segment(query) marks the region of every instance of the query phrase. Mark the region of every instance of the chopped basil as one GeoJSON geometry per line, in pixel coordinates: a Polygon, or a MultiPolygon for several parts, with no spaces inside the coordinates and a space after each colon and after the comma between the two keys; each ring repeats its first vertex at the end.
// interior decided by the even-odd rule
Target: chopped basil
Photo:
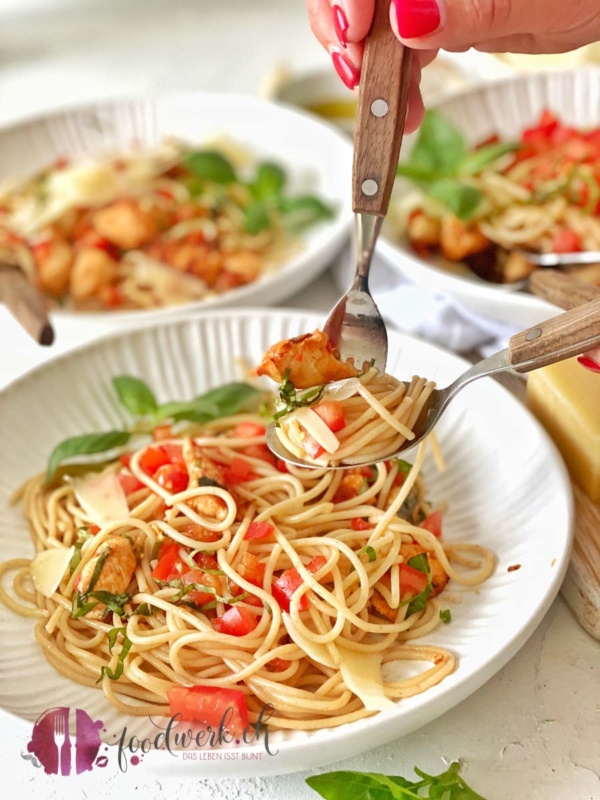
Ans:
{"type": "Polygon", "coordinates": [[[79,564],[81,560],[81,552],[84,542],[91,538],[91,534],[87,533],[87,528],[79,528],[79,535],[74,545],[75,550],[69,564],[69,574],[72,575],[79,564]]]}
{"type": "Polygon", "coordinates": [[[289,369],[284,372],[282,381],[279,386],[279,399],[283,407],[274,414],[273,418],[277,423],[280,418],[290,413],[297,408],[314,405],[320,401],[323,396],[326,385],[316,386],[309,389],[301,393],[298,392],[289,378],[290,372],[289,369]]]}
{"type": "Polygon", "coordinates": [[[123,643],[118,658],[116,667],[113,671],[108,665],[104,665],[101,669],[100,677],[96,683],[100,682],[105,676],[113,681],[119,679],[123,673],[124,667],[124,661],[132,645],[131,641],[127,636],[125,627],[119,627],[110,629],[108,636],[108,641],[109,653],[111,653],[116,643],[118,634],[123,637],[123,643]]]}
{"type": "Polygon", "coordinates": [[[368,545],[361,549],[360,554],[364,553],[368,555],[369,563],[375,561],[377,556],[375,549],[372,546],[368,545]]]}
{"type": "Polygon", "coordinates": [[[237,179],[236,173],[232,165],[227,158],[217,151],[212,151],[206,150],[193,152],[186,157],[184,161],[185,166],[196,176],[204,180],[222,184],[234,183],[237,179]]]}
{"type": "Polygon", "coordinates": [[[425,553],[421,553],[410,559],[407,563],[411,567],[427,574],[428,578],[428,582],[426,586],[420,593],[408,598],[400,603],[399,607],[406,605],[408,606],[406,616],[407,617],[419,611],[423,610],[432,591],[432,581],[428,558],[425,553]]]}
{"type": "Polygon", "coordinates": [[[452,617],[450,609],[446,609],[444,610],[440,610],[439,615],[439,617],[442,622],[442,623],[447,624],[451,622],[452,617]]]}

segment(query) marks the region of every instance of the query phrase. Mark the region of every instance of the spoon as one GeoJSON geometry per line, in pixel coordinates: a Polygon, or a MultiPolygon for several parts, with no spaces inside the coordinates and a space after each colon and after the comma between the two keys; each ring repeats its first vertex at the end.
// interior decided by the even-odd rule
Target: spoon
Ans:
{"type": "Polygon", "coordinates": [[[369,271],[376,243],[384,217],[387,213],[396,174],[406,115],[412,52],[397,41],[389,22],[389,0],[376,0],[374,18],[365,46],[354,142],[353,189],[353,208],[356,213],[356,275],[350,289],[333,308],[323,329],[344,360],[353,359],[356,366],[372,360],[381,373],[385,372],[387,357],[387,333],[383,319],[370,293],[368,285],[369,271]]]}
{"type": "MultiPolygon", "coordinates": [[[[421,443],[432,431],[450,402],[467,385],[480,378],[509,370],[525,373],[580,354],[600,345],[600,297],[557,316],[513,336],[507,348],[475,364],[446,388],[434,390],[423,408],[413,429],[415,437],[407,442],[395,453],[385,455],[385,460],[396,457],[421,443]]],[[[294,456],[280,443],[273,425],[267,428],[267,444],[276,455],[286,461],[299,466],[319,468],[294,456]]],[[[326,467],[333,469],[346,469],[351,465],[334,465],[326,467]]],[[[377,462],[366,461],[352,466],[361,466],[377,462]]],[[[410,384],[403,382],[406,388],[410,384]]]]}

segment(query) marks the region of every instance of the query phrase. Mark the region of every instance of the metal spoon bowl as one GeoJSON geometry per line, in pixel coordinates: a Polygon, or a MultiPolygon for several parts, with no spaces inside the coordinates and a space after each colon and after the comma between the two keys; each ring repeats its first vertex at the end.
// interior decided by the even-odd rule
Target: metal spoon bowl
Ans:
{"type": "MultiPolygon", "coordinates": [[[[434,390],[412,429],[416,437],[407,441],[397,452],[387,454],[378,460],[394,458],[417,446],[432,432],[449,403],[467,385],[480,378],[508,370],[513,370],[524,373],[575,356],[600,345],[600,298],[586,303],[512,337],[507,348],[475,364],[446,388],[434,390]]],[[[278,457],[297,466],[316,468],[324,468],[297,458],[284,447],[277,436],[274,423],[267,427],[266,440],[269,447],[278,457]]],[[[366,466],[377,462],[370,460],[361,463],[326,465],[330,469],[347,469],[352,466],[366,466]]]]}

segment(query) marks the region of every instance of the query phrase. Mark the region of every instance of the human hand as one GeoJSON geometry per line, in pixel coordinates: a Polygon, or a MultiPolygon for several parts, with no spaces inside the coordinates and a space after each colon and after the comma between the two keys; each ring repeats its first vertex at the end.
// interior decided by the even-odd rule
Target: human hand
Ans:
{"type": "MultiPolygon", "coordinates": [[[[577,0],[571,3],[560,0],[391,0],[390,15],[392,28],[401,41],[420,52],[413,62],[406,131],[412,131],[420,124],[424,112],[419,88],[421,69],[433,59],[440,48],[459,53],[472,47],[485,52],[557,53],[572,50],[600,39],[600,6],[597,0],[577,0]]],[[[363,49],[362,43],[371,25],[375,0],[307,0],[311,26],[318,39],[330,53],[336,70],[346,85],[353,90],[359,83],[363,49]]]]}
{"type": "MultiPolygon", "coordinates": [[[[334,0],[333,6],[331,0],[308,0],[308,9],[311,28],[322,45],[330,54],[335,68],[342,81],[349,89],[353,89],[359,84],[364,47],[363,42],[371,26],[373,17],[375,0],[334,0]]],[[[426,50],[419,53],[413,58],[405,129],[407,133],[414,131],[421,123],[424,115],[424,109],[419,87],[422,68],[432,61],[438,50],[426,50]]]]}
{"type": "Polygon", "coordinates": [[[596,349],[589,351],[578,358],[578,362],[587,369],[600,374],[600,348],[596,348],[596,349]]]}

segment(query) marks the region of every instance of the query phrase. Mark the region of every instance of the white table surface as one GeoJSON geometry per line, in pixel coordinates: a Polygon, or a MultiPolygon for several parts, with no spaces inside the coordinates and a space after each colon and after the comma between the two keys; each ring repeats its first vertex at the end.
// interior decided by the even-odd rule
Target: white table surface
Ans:
{"type": "MultiPolygon", "coordinates": [[[[324,57],[309,33],[302,0],[169,0],[0,0],[0,121],[63,104],[97,97],[199,88],[254,92],[275,65],[304,69],[325,64],[324,57]]],[[[410,775],[413,764],[436,773],[453,759],[462,759],[466,779],[489,800],[600,800],[600,646],[579,627],[562,600],[558,598],[533,637],[506,667],[465,702],[416,733],[334,767],[410,775]]],[[[18,798],[127,798],[191,797],[206,800],[302,800],[317,796],[303,783],[308,772],[279,777],[219,781],[203,780],[200,762],[197,781],[178,777],[175,761],[172,777],[157,779],[140,767],[125,774],[107,769],[76,778],[44,776],[19,757],[26,741],[15,740],[14,725],[0,715],[0,760],[4,784],[18,798]]],[[[29,341],[4,310],[0,308],[0,387],[49,356],[29,341]]],[[[286,305],[325,311],[337,295],[328,275],[286,305]]],[[[96,334],[64,325],[58,330],[57,353],[96,334]]],[[[472,74],[503,72],[490,61],[469,55],[465,59],[472,74]]]]}

